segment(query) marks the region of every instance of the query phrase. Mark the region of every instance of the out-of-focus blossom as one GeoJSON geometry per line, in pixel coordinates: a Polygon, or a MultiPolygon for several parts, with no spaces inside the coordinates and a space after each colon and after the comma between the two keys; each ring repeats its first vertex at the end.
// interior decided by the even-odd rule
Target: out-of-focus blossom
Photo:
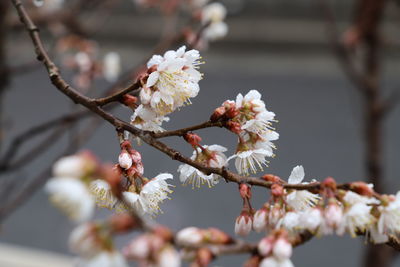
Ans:
{"type": "Polygon", "coordinates": [[[87,187],[83,182],[76,178],[72,177],[57,177],[49,180],[46,185],[45,189],[50,194],[50,200],[55,206],[59,208],[70,217],[73,221],[78,222],[82,222],[88,220],[92,217],[94,210],[95,206],[95,202],[92,196],[87,187]]]}
{"type": "Polygon", "coordinates": [[[120,58],[119,54],[115,52],[109,52],[104,56],[103,63],[103,74],[106,80],[110,82],[115,82],[117,79],[121,71],[121,67],[120,58]]]}

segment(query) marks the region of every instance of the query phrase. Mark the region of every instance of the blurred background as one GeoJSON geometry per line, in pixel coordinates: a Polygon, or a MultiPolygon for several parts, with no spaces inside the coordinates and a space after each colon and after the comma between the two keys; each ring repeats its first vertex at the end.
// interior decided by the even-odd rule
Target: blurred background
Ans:
{"type": "MultiPolygon", "coordinates": [[[[365,132],[365,102],[356,87],[346,76],[335,52],[327,30],[327,17],[319,1],[303,0],[221,0],[228,10],[226,21],[230,30],[225,38],[209,44],[208,49],[201,51],[205,64],[200,67],[205,77],[200,83],[200,92],[192,104],[171,115],[170,122],[163,124],[167,130],[196,124],[207,120],[214,109],[227,99],[234,99],[238,93],[245,94],[253,88],[261,92],[269,110],[275,112],[279,121],[276,126],[281,138],[277,142],[276,156],[264,172],[276,174],[286,179],[295,165],[304,165],[307,180],[315,179],[320,181],[330,175],[340,182],[367,180],[365,132]]],[[[2,152],[6,150],[13,137],[31,127],[77,109],[72,102],[52,87],[43,67],[35,63],[33,47],[26,33],[18,23],[14,10],[9,6],[2,28],[4,32],[6,65],[9,70],[9,81],[2,93],[1,105],[2,129],[2,152]]],[[[131,1],[121,0],[97,10],[85,9],[75,14],[89,38],[95,42],[100,55],[116,51],[121,57],[122,73],[147,60],[161,36],[167,19],[157,8],[144,8],[131,1]]],[[[210,189],[206,187],[194,190],[180,185],[176,171],[179,165],[146,144],[135,148],[142,153],[146,177],[152,177],[161,172],[169,172],[175,175],[173,198],[162,205],[163,212],[156,220],[176,230],[192,225],[204,228],[214,226],[234,235],[234,221],[241,211],[241,200],[235,184],[222,182],[210,189]]],[[[39,186],[32,196],[21,201],[6,214],[0,212],[2,222],[0,242],[7,245],[14,245],[66,255],[71,256],[67,243],[68,236],[74,225],[48,202],[47,196],[39,186]]],[[[316,238],[295,249],[293,259],[295,266],[363,266],[363,250],[365,241],[363,237],[352,239],[346,236],[316,238]]],[[[399,89],[399,20],[400,10],[396,2],[387,0],[379,33],[382,38],[380,77],[380,92],[382,97],[389,97],[399,89]]],[[[89,118],[65,130],[65,135],[39,157],[10,171],[0,171],[2,185],[1,202],[14,203],[13,195],[30,185],[34,178],[71,144],[70,139],[74,132],[84,129],[94,121],[89,118]]],[[[382,123],[382,162],[385,193],[396,193],[400,187],[399,149],[400,145],[400,108],[394,107],[382,123]]],[[[104,123],[94,129],[93,136],[78,149],[89,149],[103,161],[116,162],[119,152],[118,142],[113,128],[104,123]]],[[[357,1],[323,1],[332,9],[340,35],[354,23],[354,8],[357,1]]],[[[228,154],[234,154],[236,137],[223,129],[198,130],[205,144],[219,144],[228,147],[228,154]]],[[[210,266],[240,266],[247,256],[222,256],[210,266]]],[[[95,79],[88,94],[99,96],[112,84],[100,78],[95,79]]],[[[167,138],[166,142],[186,155],[191,155],[191,147],[179,138],[167,138]]],[[[43,30],[47,46],[52,49],[55,45],[54,33],[60,25],[52,24],[43,30]]],[[[266,190],[253,188],[254,207],[259,209],[269,196],[266,190]]],[[[17,152],[21,155],[48,137],[44,136],[35,139],[17,152]]],[[[113,112],[128,121],[132,112],[127,109],[118,108],[113,112]]],[[[75,73],[66,67],[62,71],[68,79],[73,80],[75,73]]],[[[252,232],[248,239],[254,241],[262,237],[252,232]]],[[[98,218],[107,216],[109,211],[99,210],[98,218]]],[[[119,245],[125,244],[130,237],[118,238],[119,245]]],[[[400,266],[400,259],[394,256],[392,266],[400,266]]],[[[32,5],[29,10],[36,14],[39,8],[32,5]]],[[[185,19],[174,17],[178,26],[185,19]]],[[[0,266],[15,266],[10,263],[2,264],[0,258],[0,266]]],[[[37,265],[42,266],[63,266],[59,265],[37,265]]]]}

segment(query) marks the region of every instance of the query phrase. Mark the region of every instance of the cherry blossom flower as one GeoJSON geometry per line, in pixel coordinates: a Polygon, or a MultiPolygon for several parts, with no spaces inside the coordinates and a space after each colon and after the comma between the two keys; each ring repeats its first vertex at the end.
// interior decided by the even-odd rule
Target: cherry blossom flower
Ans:
{"type": "Polygon", "coordinates": [[[135,109],[134,113],[131,117],[131,123],[138,128],[144,130],[155,132],[160,132],[164,131],[164,130],[161,126],[164,121],[169,121],[168,117],[161,116],[159,115],[148,106],[145,106],[141,104],[135,109]]]}
{"type": "Polygon", "coordinates": [[[268,157],[273,156],[271,152],[265,149],[261,148],[258,149],[250,150],[239,152],[229,158],[228,160],[235,158],[235,166],[239,174],[244,174],[246,175],[250,173],[248,172],[256,173],[258,169],[263,170],[263,165],[267,165],[267,162],[265,158],[268,157]]]}
{"type": "MultiPolygon", "coordinates": [[[[204,165],[208,167],[219,168],[227,165],[227,159],[224,153],[227,149],[225,147],[218,145],[214,145],[206,146],[206,145],[201,148],[197,148],[193,153],[191,159],[204,165]]],[[[197,187],[198,189],[201,185],[206,184],[211,187],[218,183],[220,179],[218,175],[213,174],[207,175],[195,168],[187,164],[183,164],[179,166],[178,171],[180,174],[180,180],[184,185],[191,184],[193,188],[197,187]]]]}
{"type": "Polygon", "coordinates": [[[140,193],[132,192],[127,191],[122,193],[128,207],[123,203],[119,203],[116,208],[118,210],[126,210],[133,209],[140,214],[144,214],[155,215],[160,212],[159,204],[168,198],[168,194],[173,192],[169,188],[171,185],[166,182],[167,179],[172,179],[172,175],[168,173],[163,173],[158,175],[145,184],[140,191],[140,193]]]}
{"type": "Polygon", "coordinates": [[[296,232],[300,227],[300,222],[301,224],[300,218],[300,214],[297,212],[287,212],[282,219],[279,224],[279,226],[281,226],[287,230],[289,232],[296,232]]]}
{"type": "Polygon", "coordinates": [[[183,46],[176,51],[171,50],[166,52],[164,56],[154,55],[147,64],[148,69],[155,69],[150,74],[145,85],[146,90],[147,94],[140,94],[142,104],[150,106],[157,114],[162,116],[171,112],[187,103],[190,103],[190,98],[197,96],[199,89],[198,81],[203,77],[197,69],[200,62],[200,56],[198,51],[196,50],[185,51],[187,47],[183,46]]]}
{"type": "Polygon", "coordinates": [[[271,112],[266,109],[265,104],[263,100],[261,100],[261,94],[256,90],[251,90],[244,96],[239,93],[235,100],[236,109],[240,110],[240,113],[237,119],[242,124],[242,129],[252,132],[260,134],[264,133],[269,130],[271,131],[275,130],[272,127],[272,121],[274,123],[275,113],[271,112]]]}
{"type": "Polygon", "coordinates": [[[235,102],[231,101],[226,101],[224,104],[225,110],[223,114],[229,118],[231,125],[241,125],[238,133],[237,126],[229,129],[239,134],[239,143],[235,155],[231,156],[229,160],[235,158],[235,166],[239,173],[247,175],[249,172],[256,173],[258,169],[263,170],[263,166],[267,166],[268,160],[267,162],[266,157],[274,157],[273,149],[276,147],[272,142],[278,139],[279,135],[272,127],[272,123],[274,120],[275,114],[266,110],[265,104],[261,99],[261,95],[257,90],[252,90],[244,96],[240,94],[237,97],[235,102]]]}
{"type": "Polygon", "coordinates": [[[56,161],[53,166],[52,172],[55,177],[71,177],[80,178],[88,173],[88,172],[93,171],[96,166],[95,160],[87,153],[83,153],[85,152],[79,154],[63,157],[56,161]]]}
{"type": "Polygon", "coordinates": [[[208,25],[203,32],[202,37],[208,40],[213,41],[225,37],[228,31],[228,26],[224,21],[227,12],[225,7],[221,3],[215,2],[205,6],[204,6],[201,13],[202,17],[202,25],[208,25]]]}
{"type": "Polygon", "coordinates": [[[74,228],[69,237],[69,246],[71,251],[80,255],[84,257],[91,257],[99,253],[102,249],[102,245],[101,241],[98,237],[98,233],[99,225],[91,222],[87,222],[89,223],[84,223],[74,228]]]}
{"type": "Polygon", "coordinates": [[[358,202],[346,210],[344,214],[342,222],[340,226],[337,231],[338,234],[341,235],[347,230],[352,237],[355,237],[357,232],[359,231],[363,232],[367,230],[372,223],[374,223],[375,219],[371,214],[371,206],[368,206],[364,203],[358,202]]]}
{"type": "Polygon", "coordinates": [[[78,179],[71,177],[57,177],[49,180],[46,185],[45,190],[50,194],[50,200],[55,206],[59,208],[70,217],[73,221],[77,222],[81,222],[86,221],[91,218],[94,212],[95,202],[90,192],[85,184],[78,179]]]}
{"type": "Polygon", "coordinates": [[[400,233],[400,224],[399,226],[400,218],[400,192],[394,197],[392,196],[388,197],[388,204],[384,203],[384,205],[380,205],[379,208],[380,214],[377,226],[378,233],[383,234],[390,234],[394,235],[400,233]]]}
{"type": "MultiPolygon", "coordinates": [[[[286,202],[293,208],[297,211],[303,211],[308,208],[314,206],[321,198],[316,194],[314,194],[306,190],[294,190],[288,194],[286,198],[286,202]]],[[[300,184],[303,180],[305,175],[303,166],[297,166],[293,168],[293,169],[289,177],[288,182],[290,184],[300,184]]],[[[302,184],[307,184],[306,182],[302,184]]]]}
{"type": "Polygon", "coordinates": [[[299,222],[299,226],[303,229],[305,229],[311,232],[311,233],[315,233],[323,222],[322,211],[318,208],[310,208],[305,210],[300,213],[299,222]]]}
{"type": "Polygon", "coordinates": [[[93,196],[98,206],[101,207],[110,209],[114,208],[118,201],[118,200],[113,194],[110,186],[106,181],[99,179],[92,181],[89,186],[89,189],[93,196]]]}

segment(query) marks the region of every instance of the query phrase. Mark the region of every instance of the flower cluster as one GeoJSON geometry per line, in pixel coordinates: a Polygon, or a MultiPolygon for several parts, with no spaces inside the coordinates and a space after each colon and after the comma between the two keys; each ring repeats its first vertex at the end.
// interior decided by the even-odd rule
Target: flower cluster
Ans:
{"type": "Polygon", "coordinates": [[[222,106],[216,109],[211,117],[211,121],[227,120],[227,128],[238,135],[239,141],[235,155],[231,156],[228,160],[235,159],[235,166],[240,174],[249,174],[249,172],[256,173],[258,169],[263,170],[263,165],[267,165],[266,157],[271,157],[274,155],[273,150],[275,147],[272,142],[278,139],[279,135],[272,126],[275,117],[274,113],[267,110],[264,101],[261,100],[261,94],[256,90],[251,90],[244,96],[241,94],[237,95],[236,101],[226,100],[222,106]]]}
{"type": "Polygon", "coordinates": [[[147,62],[147,73],[141,79],[142,87],[140,93],[140,97],[141,105],[135,111],[131,119],[132,124],[142,129],[153,131],[162,131],[161,125],[163,121],[168,120],[165,116],[186,104],[191,103],[190,98],[196,97],[200,89],[198,84],[202,77],[202,74],[197,69],[200,63],[200,53],[196,50],[185,51],[187,47],[183,46],[175,51],[171,50],[166,52],[163,56],[155,55],[147,62]]]}
{"type": "Polygon", "coordinates": [[[170,173],[162,173],[150,180],[142,176],[144,171],[140,153],[132,148],[129,141],[123,141],[121,144],[121,152],[118,159],[119,164],[118,165],[120,171],[126,179],[126,186],[121,191],[121,198],[124,200],[115,207],[119,211],[133,210],[142,215],[146,214],[150,215],[154,215],[160,212],[159,204],[168,198],[168,194],[173,192],[170,188],[171,184],[168,184],[166,180],[174,178],[170,173]]]}

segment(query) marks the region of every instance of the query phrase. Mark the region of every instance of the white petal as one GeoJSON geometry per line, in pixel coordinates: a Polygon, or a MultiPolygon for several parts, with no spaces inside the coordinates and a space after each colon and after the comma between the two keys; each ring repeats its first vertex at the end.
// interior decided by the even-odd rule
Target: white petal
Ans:
{"type": "Polygon", "coordinates": [[[299,165],[299,166],[294,167],[289,177],[288,182],[290,184],[297,184],[301,183],[304,178],[305,174],[303,166],[299,165]]]}
{"type": "Polygon", "coordinates": [[[160,75],[159,72],[155,71],[151,73],[148,78],[146,85],[146,87],[151,87],[156,84],[156,83],[158,80],[160,75]]]}

